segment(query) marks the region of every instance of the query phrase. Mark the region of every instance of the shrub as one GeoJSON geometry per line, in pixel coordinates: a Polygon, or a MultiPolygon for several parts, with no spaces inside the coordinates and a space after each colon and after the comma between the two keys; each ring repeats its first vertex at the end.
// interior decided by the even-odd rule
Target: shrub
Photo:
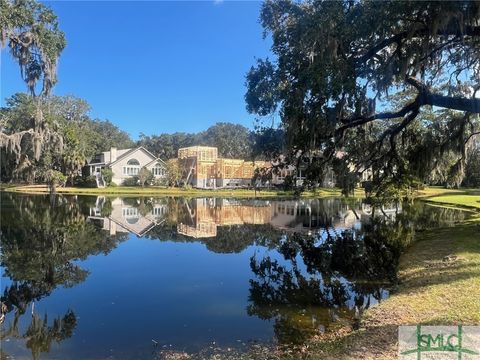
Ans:
{"type": "Polygon", "coordinates": [[[168,182],[166,178],[164,177],[160,177],[162,178],[155,178],[154,182],[154,186],[167,186],[168,184],[168,182]]]}
{"type": "Polygon", "coordinates": [[[133,176],[124,180],[123,183],[124,186],[137,186],[139,185],[139,181],[138,176],[133,176]]]}
{"type": "Polygon", "coordinates": [[[77,186],[82,187],[84,183],[84,177],[82,176],[76,176],[73,180],[74,187],[75,186],[77,186]]]}
{"type": "Polygon", "coordinates": [[[283,188],[285,191],[293,190],[295,186],[295,180],[292,175],[288,175],[284,177],[283,188]]]}
{"type": "Polygon", "coordinates": [[[103,177],[106,185],[108,186],[112,183],[113,173],[112,169],[108,168],[105,168],[101,170],[101,174],[103,177]]]}
{"type": "Polygon", "coordinates": [[[67,180],[67,178],[64,174],[59,171],[51,169],[50,169],[45,172],[44,178],[45,177],[46,184],[48,184],[49,188],[52,193],[56,191],[56,187],[59,186],[64,186],[67,180]]]}
{"type": "Polygon", "coordinates": [[[140,185],[143,187],[146,185],[150,185],[153,181],[154,180],[154,176],[152,172],[145,167],[142,167],[139,172],[138,176],[137,177],[140,185]]]}
{"type": "Polygon", "coordinates": [[[97,187],[96,176],[92,175],[90,175],[85,178],[84,186],[87,187],[97,187]]]}
{"type": "Polygon", "coordinates": [[[75,186],[83,187],[87,187],[91,188],[93,187],[97,187],[96,181],[96,177],[93,175],[85,175],[77,177],[76,177],[74,181],[75,186]]]}

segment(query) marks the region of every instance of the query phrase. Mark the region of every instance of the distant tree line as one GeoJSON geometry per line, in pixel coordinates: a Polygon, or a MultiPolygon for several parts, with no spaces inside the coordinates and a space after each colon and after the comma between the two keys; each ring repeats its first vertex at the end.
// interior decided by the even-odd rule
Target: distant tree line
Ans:
{"type": "Polygon", "coordinates": [[[249,159],[266,157],[266,153],[263,150],[267,147],[275,147],[278,151],[283,142],[283,132],[279,129],[266,134],[253,131],[239,124],[220,122],[208,128],[207,130],[196,133],[191,133],[177,132],[172,134],[162,133],[158,135],[150,135],[141,134],[138,145],[144,147],[156,155],[165,160],[177,157],[178,149],[191,146],[210,146],[217,147],[219,157],[230,158],[249,159]]]}

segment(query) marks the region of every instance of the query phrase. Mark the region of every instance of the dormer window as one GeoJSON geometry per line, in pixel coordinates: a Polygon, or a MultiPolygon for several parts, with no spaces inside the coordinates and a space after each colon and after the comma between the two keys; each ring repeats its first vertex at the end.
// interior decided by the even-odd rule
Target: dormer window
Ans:
{"type": "Polygon", "coordinates": [[[138,160],[136,159],[131,159],[127,161],[127,166],[124,166],[123,169],[123,175],[131,176],[138,175],[140,168],[140,164],[138,160]]]}

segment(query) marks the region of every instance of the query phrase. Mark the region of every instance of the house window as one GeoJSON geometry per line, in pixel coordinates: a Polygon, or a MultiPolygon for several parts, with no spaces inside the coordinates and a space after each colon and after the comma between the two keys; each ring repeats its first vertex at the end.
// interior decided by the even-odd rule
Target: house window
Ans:
{"type": "Polygon", "coordinates": [[[128,159],[127,165],[133,165],[140,166],[140,164],[138,160],[136,159],[130,159],[129,161],[128,159]]]}
{"type": "Polygon", "coordinates": [[[131,176],[138,175],[140,168],[140,164],[138,160],[136,159],[131,159],[129,160],[128,160],[127,164],[128,165],[123,167],[123,175],[131,176]]]}
{"type": "Polygon", "coordinates": [[[152,172],[154,176],[163,176],[165,175],[165,171],[163,167],[159,164],[158,164],[154,167],[152,168],[152,172]]]}
{"type": "Polygon", "coordinates": [[[166,211],[165,207],[161,206],[163,207],[154,207],[153,210],[153,215],[158,216],[164,215],[166,212],[166,211]]]}
{"type": "Polygon", "coordinates": [[[124,218],[133,217],[137,217],[139,216],[138,209],[136,208],[122,208],[122,215],[124,218]]]}
{"type": "Polygon", "coordinates": [[[123,217],[126,221],[126,222],[130,224],[134,224],[138,222],[140,218],[140,216],[137,208],[122,208],[122,213],[123,217]]]}

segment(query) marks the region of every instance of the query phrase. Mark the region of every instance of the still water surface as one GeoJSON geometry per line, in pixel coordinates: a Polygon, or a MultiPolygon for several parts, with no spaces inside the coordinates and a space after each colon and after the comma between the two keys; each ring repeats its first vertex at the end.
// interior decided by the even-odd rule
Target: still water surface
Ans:
{"type": "Polygon", "coordinates": [[[399,255],[412,240],[415,232],[438,226],[451,226],[469,216],[464,212],[421,204],[392,204],[374,207],[362,201],[337,198],[302,200],[246,200],[203,198],[123,198],[23,195],[1,193],[1,298],[6,316],[1,328],[2,356],[20,359],[155,359],[161,348],[195,352],[210,346],[241,348],[257,342],[268,344],[298,344],[310,337],[344,327],[355,327],[363,311],[387,297],[395,285],[395,276],[399,255]]]}

